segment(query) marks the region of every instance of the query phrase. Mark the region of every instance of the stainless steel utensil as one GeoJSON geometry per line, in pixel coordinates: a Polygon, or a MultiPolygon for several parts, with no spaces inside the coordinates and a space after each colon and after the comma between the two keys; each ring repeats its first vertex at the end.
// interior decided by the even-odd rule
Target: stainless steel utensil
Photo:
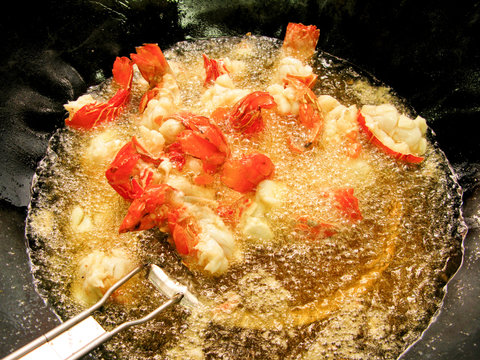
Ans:
{"type": "Polygon", "coordinates": [[[132,326],[142,324],[152,319],[166,309],[178,303],[189,307],[201,305],[198,300],[187,288],[172,279],[159,267],[153,264],[149,264],[137,267],[113,285],[97,303],[70,319],[7,356],[2,360],[14,360],[18,359],[27,360],[71,360],[78,359],[108,340],[121,331],[132,326]],[[154,310],[142,318],[123,323],[110,331],[104,330],[100,324],[93,318],[92,313],[104,305],[113,292],[146,267],[148,271],[148,280],[163,294],[170,298],[154,310]]]}

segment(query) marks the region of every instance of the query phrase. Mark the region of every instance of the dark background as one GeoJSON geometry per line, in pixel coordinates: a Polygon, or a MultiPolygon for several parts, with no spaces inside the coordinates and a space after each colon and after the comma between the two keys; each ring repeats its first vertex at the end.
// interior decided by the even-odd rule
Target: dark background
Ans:
{"type": "Polygon", "coordinates": [[[407,99],[416,111],[426,118],[457,174],[464,191],[466,221],[470,228],[465,244],[465,260],[461,270],[449,285],[444,307],[439,317],[420,341],[405,355],[405,359],[477,359],[480,336],[480,286],[478,282],[480,247],[478,241],[479,190],[477,186],[480,166],[479,135],[477,123],[480,119],[480,4],[467,1],[356,1],[352,0],[282,1],[146,1],[56,1],[9,2],[10,9],[2,9],[0,27],[0,239],[0,319],[0,357],[47,330],[58,321],[34,291],[23,238],[24,219],[29,199],[30,182],[37,163],[44,154],[50,133],[63,124],[65,116],[64,103],[81,95],[87,87],[98,83],[111,76],[111,67],[116,56],[127,56],[139,45],[145,42],[156,42],[163,48],[185,39],[225,35],[256,34],[282,38],[288,21],[317,25],[321,30],[318,48],[354,63],[394,88],[399,95],[407,99]]]}

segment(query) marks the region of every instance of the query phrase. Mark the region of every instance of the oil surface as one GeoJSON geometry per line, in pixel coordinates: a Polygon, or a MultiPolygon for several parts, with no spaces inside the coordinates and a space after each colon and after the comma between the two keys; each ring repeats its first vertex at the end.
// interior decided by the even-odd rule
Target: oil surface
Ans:
{"type": "MultiPolygon", "coordinates": [[[[137,130],[136,119],[141,86],[134,87],[134,95],[129,109],[115,122],[89,132],[62,129],[52,138],[48,152],[37,171],[27,223],[27,235],[31,249],[32,266],[39,291],[64,319],[84,309],[72,296],[79,259],[94,250],[120,249],[127,252],[135,263],[155,262],[200,298],[206,307],[192,310],[178,306],[145,325],[131,329],[116,337],[98,351],[99,358],[139,359],[322,359],[394,359],[421,335],[441,303],[444,286],[458,264],[463,230],[460,190],[442,152],[430,141],[424,161],[418,165],[410,165],[394,160],[361,138],[362,155],[354,161],[345,156],[342,147],[326,143],[299,154],[291,152],[284,138],[300,130],[294,119],[268,112],[265,117],[265,129],[258,137],[247,138],[226,132],[233,158],[254,150],[267,154],[275,165],[274,180],[286,186],[284,205],[265,214],[274,236],[272,242],[252,241],[233,229],[244,256],[221,277],[212,277],[186,267],[163,233],[157,230],[119,234],[118,228],[129,206],[110,186],[104,175],[108,164],[92,161],[87,148],[98,135],[125,144],[137,130]],[[354,224],[343,221],[324,195],[330,188],[353,187],[364,219],[354,224]],[[336,224],[340,230],[333,236],[314,239],[298,229],[294,220],[300,217],[336,224]],[[81,208],[92,226],[84,232],[73,231],[70,215],[75,207],[81,208]],[[240,304],[228,312],[217,312],[218,307],[234,299],[240,304]]],[[[232,76],[236,87],[265,91],[275,71],[280,43],[273,39],[248,36],[244,38],[224,38],[180,43],[164,53],[175,70],[184,108],[209,116],[211,112],[201,102],[204,75],[202,54],[241,61],[244,67],[232,76]]],[[[392,103],[404,112],[412,113],[391,90],[342,61],[327,54],[318,53],[311,65],[319,76],[314,92],[333,96],[344,105],[392,103]]],[[[144,279],[138,278],[126,290],[127,304],[111,303],[95,315],[106,329],[126,320],[138,317],[157,306],[164,298],[144,279]]],[[[217,201],[235,201],[240,197],[216,179],[214,184],[217,201]]],[[[90,91],[100,99],[108,98],[112,91],[108,83],[90,91]]]]}

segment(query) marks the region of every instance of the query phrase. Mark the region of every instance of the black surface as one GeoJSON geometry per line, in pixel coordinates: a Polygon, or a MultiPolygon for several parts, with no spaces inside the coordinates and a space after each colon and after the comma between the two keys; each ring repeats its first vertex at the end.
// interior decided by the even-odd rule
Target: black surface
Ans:
{"type": "Polygon", "coordinates": [[[0,260],[4,270],[0,274],[0,357],[50,328],[57,320],[34,292],[25,249],[23,222],[29,198],[29,184],[37,163],[44,153],[50,133],[64,122],[63,103],[77,97],[89,86],[100,82],[111,75],[111,67],[115,56],[127,56],[142,42],[157,42],[163,48],[187,38],[243,34],[247,32],[282,38],[288,21],[317,25],[321,30],[318,48],[355,63],[392,87],[424,117],[437,135],[437,139],[459,175],[460,182],[465,191],[465,216],[470,228],[465,244],[465,260],[461,269],[449,285],[443,309],[424,337],[404,355],[404,359],[477,359],[480,345],[479,223],[477,218],[480,199],[478,183],[480,157],[477,124],[480,119],[480,5],[474,2],[402,1],[396,2],[339,0],[311,1],[179,1],[55,1],[10,3],[11,9],[1,12],[0,109],[0,227],[0,260]]]}

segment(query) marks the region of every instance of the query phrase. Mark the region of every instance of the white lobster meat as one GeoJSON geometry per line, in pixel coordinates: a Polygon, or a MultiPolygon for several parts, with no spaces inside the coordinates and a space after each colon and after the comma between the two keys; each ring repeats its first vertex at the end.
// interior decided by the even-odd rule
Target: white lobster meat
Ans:
{"type": "Polygon", "coordinates": [[[95,102],[95,100],[90,94],[86,94],[81,96],[77,99],[76,100],[67,102],[68,103],[64,105],[64,107],[70,114],[74,114],[76,112],[81,108],[84,106],[95,102]]]}
{"type": "Polygon", "coordinates": [[[72,230],[76,233],[82,233],[92,231],[96,230],[95,229],[94,225],[90,217],[86,213],[83,208],[77,205],[73,207],[70,217],[70,226],[72,230]]]}
{"type": "Polygon", "coordinates": [[[142,125],[139,128],[137,139],[144,149],[155,158],[160,157],[163,153],[164,146],[165,142],[165,138],[163,137],[162,133],[156,130],[152,130],[142,125]]]}
{"type": "Polygon", "coordinates": [[[203,94],[201,98],[201,106],[209,112],[211,112],[219,107],[228,106],[232,106],[241,99],[249,93],[248,90],[235,88],[235,86],[232,80],[228,74],[222,74],[216,78],[214,84],[207,89],[203,94]]]}
{"type": "MultiPolygon", "coordinates": [[[[78,281],[72,292],[78,301],[88,304],[92,304],[99,300],[112,285],[124,276],[136,266],[126,252],[120,249],[114,249],[108,253],[102,251],[96,250],[92,252],[80,260],[77,273],[78,281]]],[[[113,294],[113,299],[122,302],[124,299],[118,294],[113,294]]]]}
{"type": "Polygon", "coordinates": [[[290,86],[285,86],[281,84],[271,84],[266,90],[273,96],[274,100],[277,105],[277,110],[279,114],[284,115],[298,115],[300,105],[298,99],[297,90],[290,86]]]}
{"type": "Polygon", "coordinates": [[[205,206],[189,205],[188,209],[196,220],[198,226],[200,230],[198,237],[198,242],[195,246],[197,262],[203,269],[215,275],[223,274],[228,269],[230,261],[234,260],[238,255],[238,250],[235,244],[234,238],[231,232],[219,216],[214,213],[211,209],[205,206]]]}
{"type": "Polygon", "coordinates": [[[162,79],[161,83],[158,87],[159,91],[154,98],[149,101],[140,119],[140,124],[150,129],[158,129],[162,119],[177,112],[182,102],[181,100],[179,87],[173,74],[165,74],[162,79]]]}
{"type": "MultiPolygon", "coordinates": [[[[358,112],[356,105],[353,105],[347,107],[343,105],[338,105],[328,112],[325,118],[325,126],[324,131],[325,143],[339,143],[348,132],[358,130],[357,116],[358,112]]],[[[333,103],[324,103],[327,110],[333,103]]]]}
{"type": "Polygon", "coordinates": [[[281,59],[274,78],[274,82],[266,90],[273,96],[276,103],[278,113],[284,115],[298,115],[300,105],[298,93],[298,89],[288,84],[288,76],[306,78],[314,76],[312,67],[308,65],[304,65],[302,61],[293,57],[285,57],[281,59]]]}
{"type": "Polygon", "coordinates": [[[158,130],[163,136],[167,144],[173,143],[175,141],[178,134],[185,129],[185,128],[181,122],[175,119],[170,118],[162,122],[159,129],[158,130]]]}
{"type": "Polygon", "coordinates": [[[300,60],[290,56],[286,56],[288,57],[283,57],[280,61],[275,78],[277,83],[283,83],[287,79],[287,75],[302,77],[308,77],[313,75],[313,70],[311,66],[305,64],[300,60]]]}
{"type": "Polygon", "coordinates": [[[186,198],[186,200],[193,198],[199,198],[205,200],[209,200],[213,201],[215,198],[215,191],[212,189],[197,185],[193,184],[185,177],[180,175],[175,175],[171,174],[165,179],[164,183],[169,185],[181,192],[186,198]]]}
{"type": "Polygon", "coordinates": [[[400,114],[394,106],[389,104],[383,104],[381,105],[364,105],[361,110],[358,117],[358,121],[362,128],[367,134],[372,142],[384,149],[388,153],[399,159],[403,159],[408,162],[412,162],[417,163],[423,160],[422,156],[426,150],[427,142],[425,137],[427,126],[425,119],[419,116],[414,119],[412,119],[403,114],[400,114]]]}
{"type": "Polygon", "coordinates": [[[270,241],[274,239],[274,234],[269,225],[265,214],[273,208],[280,207],[283,203],[285,195],[285,187],[280,183],[270,180],[264,180],[258,184],[256,192],[255,199],[252,203],[245,211],[240,222],[242,234],[249,239],[259,241],[270,241]]]}
{"type": "Polygon", "coordinates": [[[113,160],[115,156],[119,149],[123,146],[123,142],[119,139],[117,134],[111,129],[107,129],[98,134],[93,136],[88,145],[86,149],[85,154],[83,158],[86,164],[91,165],[98,165],[102,166],[107,164],[113,160]]]}
{"type": "Polygon", "coordinates": [[[341,104],[338,100],[333,97],[329,95],[319,95],[317,99],[318,103],[324,114],[325,115],[327,114],[338,106],[342,105],[341,104]]]}

